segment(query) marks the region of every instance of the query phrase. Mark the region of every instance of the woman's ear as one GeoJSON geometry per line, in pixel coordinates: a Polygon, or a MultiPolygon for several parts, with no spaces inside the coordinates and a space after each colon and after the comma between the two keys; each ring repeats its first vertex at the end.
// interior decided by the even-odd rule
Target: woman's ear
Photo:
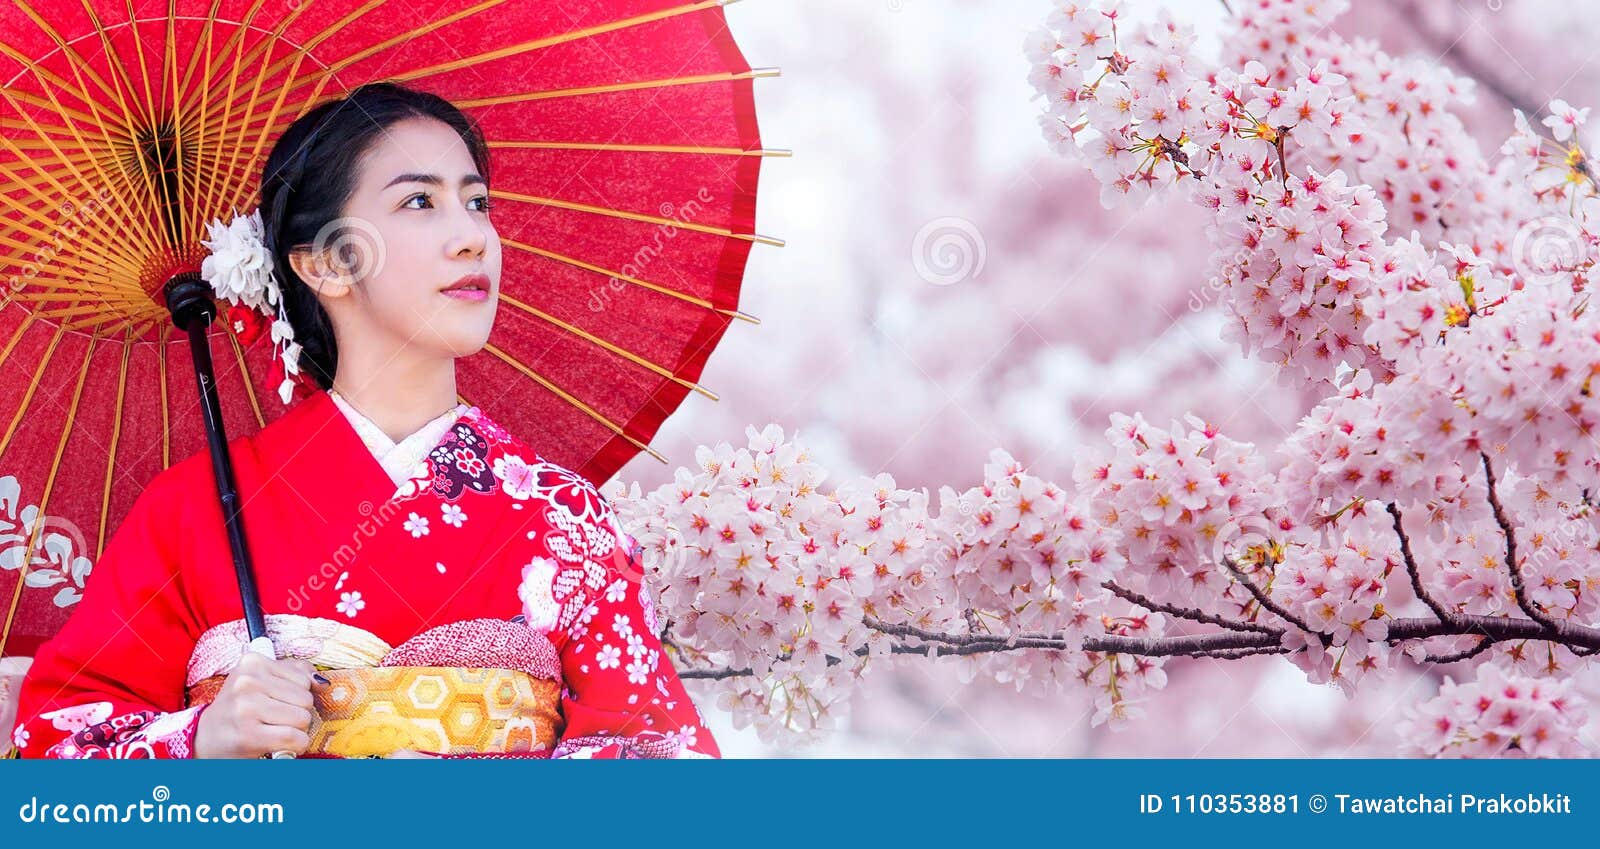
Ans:
{"type": "Polygon", "coordinates": [[[304,281],[319,295],[331,298],[341,298],[348,294],[354,281],[341,265],[331,261],[326,252],[314,253],[308,248],[296,248],[290,252],[289,258],[295,274],[304,281]]]}

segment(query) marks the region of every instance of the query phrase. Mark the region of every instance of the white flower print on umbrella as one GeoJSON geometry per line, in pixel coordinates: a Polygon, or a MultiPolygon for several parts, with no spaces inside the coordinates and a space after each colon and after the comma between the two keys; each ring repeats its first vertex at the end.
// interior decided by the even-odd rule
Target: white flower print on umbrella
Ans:
{"type": "Polygon", "coordinates": [[[621,650],[616,646],[612,645],[605,645],[600,647],[597,656],[598,662],[601,669],[609,669],[618,667],[620,664],[621,650]]]}
{"type": "Polygon", "coordinates": [[[634,660],[627,664],[628,681],[632,684],[642,685],[647,682],[649,669],[648,664],[641,660],[634,660]]]}
{"type": "Polygon", "coordinates": [[[403,527],[415,538],[419,538],[429,533],[429,520],[412,511],[403,527]]]}
{"type": "Polygon", "coordinates": [[[459,506],[447,503],[441,506],[442,519],[445,523],[457,528],[461,528],[467,518],[466,514],[459,506]]]}

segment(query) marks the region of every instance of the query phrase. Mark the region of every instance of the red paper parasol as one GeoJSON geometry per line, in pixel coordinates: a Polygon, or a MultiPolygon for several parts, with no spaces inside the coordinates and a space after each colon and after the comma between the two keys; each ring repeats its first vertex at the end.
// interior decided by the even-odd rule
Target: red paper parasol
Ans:
{"type": "MultiPolygon", "coordinates": [[[[0,281],[0,604],[6,611],[0,654],[29,654],[63,623],[111,532],[155,473],[205,447],[207,436],[189,347],[163,302],[163,286],[178,272],[199,267],[206,222],[255,205],[259,171],[275,137],[296,117],[362,83],[386,78],[446,96],[476,119],[493,148],[494,222],[505,246],[501,304],[489,347],[458,367],[460,392],[553,460],[603,482],[640,451],[691,390],[716,345],[738,312],[741,277],[753,242],[780,243],[753,233],[757,180],[762,150],[753,108],[752,79],[774,73],[750,69],[728,30],[719,0],[504,0],[453,3],[425,18],[405,2],[214,0],[135,4],[105,0],[17,1],[0,12],[0,281]]],[[[284,413],[271,377],[271,340],[243,341],[222,320],[204,332],[227,436],[249,434],[284,413]]]]}

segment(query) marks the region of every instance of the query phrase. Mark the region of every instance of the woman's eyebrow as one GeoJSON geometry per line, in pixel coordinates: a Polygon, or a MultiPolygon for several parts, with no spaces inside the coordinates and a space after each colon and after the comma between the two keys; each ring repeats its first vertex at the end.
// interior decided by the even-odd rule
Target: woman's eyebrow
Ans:
{"type": "MultiPolygon", "coordinates": [[[[417,182],[440,186],[444,185],[445,181],[440,175],[417,173],[406,173],[398,176],[391,180],[384,188],[386,189],[395,185],[408,182],[417,182]]],[[[485,179],[480,174],[472,173],[463,177],[460,184],[464,187],[475,184],[486,184],[485,179]]]]}

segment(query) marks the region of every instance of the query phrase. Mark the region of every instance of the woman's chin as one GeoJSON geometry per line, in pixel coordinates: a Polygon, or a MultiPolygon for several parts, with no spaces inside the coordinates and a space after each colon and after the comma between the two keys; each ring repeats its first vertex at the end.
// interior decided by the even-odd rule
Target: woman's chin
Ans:
{"type": "Polygon", "coordinates": [[[478,353],[489,343],[493,329],[495,310],[491,308],[480,314],[450,322],[449,326],[439,328],[439,335],[445,347],[451,355],[458,358],[472,355],[478,353]]]}
{"type": "Polygon", "coordinates": [[[473,332],[461,334],[447,340],[447,347],[451,356],[458,359],[471,356],[480,352],[485,348],[489,340],[489,333],[487,327],[482,333],[473,332]]]}

